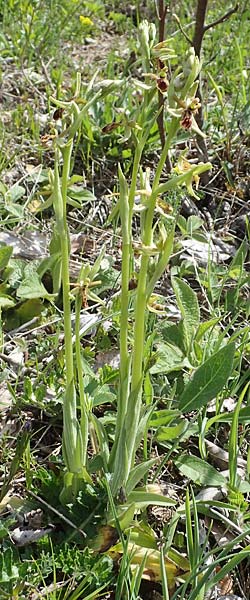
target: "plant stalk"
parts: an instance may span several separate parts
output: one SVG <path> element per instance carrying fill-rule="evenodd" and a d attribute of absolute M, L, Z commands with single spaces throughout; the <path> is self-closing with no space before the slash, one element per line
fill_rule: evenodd
<path fill-rule="evenodd" d="M 67 387 L 73 379 L 73 346 L 72 339 L 71 316 L 70 291 L 69 264 L 69 239 L 66 213 L 67 195 L 67 188 L 70 171 L 70 163 L 73 144 L 73 140 L 62 150 L 63 156 L 63 165 L 61 189 L 63 206 L 63 233 L 61 236 L 62 271 L 63 304 L 64 316 L 65 355 L 66 379 Z"/>

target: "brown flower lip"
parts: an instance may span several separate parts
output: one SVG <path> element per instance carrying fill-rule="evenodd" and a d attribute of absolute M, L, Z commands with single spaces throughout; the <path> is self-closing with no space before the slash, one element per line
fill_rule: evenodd
<path fill-rule="evenodd" d="M 185 109 L 183 112 L 182 117 L 180 123 L 183 128 L 187 130 L 191 129 L 192 125 L 192 111 L 189 109 Z"/>
<path fill-rule="evenodd" d="M 159 90 L 163 93 L 164 93 L 168 90 L 169 84 L 168 80 L 166 78 L 162 78 L 160 77 L 158 78 L 157 79 L 157 86 Z"/>
<path fill-rule="evenodd" d="M 101 131 L 103 132 L 101 133 L 109 133 L 116 129 L 120 126 L 120 123 L 115 122 L 111 122 L 113 123 L 110 123 L 103 127 Z"/>

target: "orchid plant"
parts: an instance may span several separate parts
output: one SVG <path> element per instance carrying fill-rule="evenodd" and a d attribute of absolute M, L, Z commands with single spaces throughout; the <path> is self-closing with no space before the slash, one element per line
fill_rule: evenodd
<path fill-rule="evenodd" d="M 115 496 L 121 487 L 128 494 L 143 476 L 141 465 L 135 466 L 136 451 L 143 437 L 152 408 L 143 403 L 144 351 L 147 334 L 147 323 L 150 301 L 156 284 L 165 270 L 171 255 L 174 240 L 175 216 L 163 214 L 162 207 L 166 201 L 166 195 L 184 185 L 192 196 L 199 198 L 192 187 L 193 181 L 197 188 L 200 174 L 210 169 L 212 165 L 201 163 L 193 165 L 183 159 L 177 163 L 177 176 L 173 173 L 165 183 L 160 183 L 167 155 L 180 128 L 201 133 L 195 121 L 195 115 L 200 104 L 195 95 L 198 84 L 197 78 L 201 67 L 199 59 L 195 55 L 193 49 L 188 50 L 182 66 L 178 67 L 168 83 L 167 74 L 167 63 L 174 56 L 169 41 L 152 46 L 152 30 L 147 22 L 142 22 L 141 28 L 144 50 L 146 42 L 148 43 L 146 55 L 157 67 L 157 73 L 151 77 L 152 83 L 145 93 L 139 112 L 137 133 L 135 137 L 135 151 L 132 177 L 130 185 L 119 167 L 120 196 L 119 205 L 123 241 L 122 258 L 121 322 L 120 345 L 120 386 L 118 399 L 116 433 L 109 464 L 111 474 L 111 489 Z M 159 88 L 164 95 L 170 117 L 165 143 L 153 179 L 147 169 L 144 173 L 141 167 L 141 155 L 152 125 L 157 117 L 154 93 Z M 136 246 L 136 252 L 140 254 L 137 289 L 135 296 L 133 320 L 133 342 L 128 342 L 129 304 L 129 281 L 131 277 L 131 265 L 134 261 L 132 225 L 133 215 L 139 213 L 141 238 L 140 244 Z M 144 475 L 152 462 L 144 462 Z M 135 203 L 135 198 L 140 195 L 141 200 L 139 205 Z M 141 185 L 138 191 L 137 184 L 139 180 Z"/>
<path fill-rule="evenodd" d="M 191 48 L 169 80 L 168 63 L 174 56 L 170 40 L 155 45 L 155 27 L 144 20 L 140 26 L 140 44 L 146 83 L 134 82 L 138 97 L 136 110 L 131 119 L 125 118 L 126 140 L 129 133 L 134 146 L 133 168 L 130 182 L 126 178 L 121 167 L 118 167 L 119 185 L 119 197 L 116 209 L 119 213 L 122 235 L 121 298 L 120 325 L 120 377 L 114 442 L 110 452 L 105 432 L 96 431 L 100 453 L 103 458 L 103 468 L 109 479 L 110 489 L 115 499 L 123 489 L 125 498 L 148 471 L 152 461 L 135 466 L 136 452 L 145 433 L 152 408 L 143 401 L 143 385 L 145 374 L 144 351 L 147 334 L 147 320 L 155 286 L 167 267 L 172 251 L 175 228 L 175 217 L 164 209 L 167 204 L 167 194 L 185 185 L 189 194 L 198 197 L 193 188 L 193 181 L 197 189 L 200 174 L 212 167 L 209 163 L 190 164 L 187 160 L 181 158 L 166 181 L 160 183 L 167 156 L 180 129 L 201 133 L 196 123 L 195 115 L 199 107 L 199 101 L 196 97 L 200 62 Z M 72 297 L 70 290 L 68 262 L 69 258 L 69 244 L 66 214 L 67 188 L 70 170 L 70 163 L 74 139 L 90 106 L 118 88 L 122 82 L 102 82 L 94 93 L 94 82 L 88 86 L 85 100 L 79 99 L 80 84 L 78 79 L 75 97 L 69 103 L 51 99 L 65 114 L 62 131 L 55 137 L 56 155 L 54 177 L 54 204 L 58 231 L 61 241 L 62 274 L 64 313 L 66 381 L 67 385 L 64 398 L 63 449 L 66 471 L 62 500 L 67 501 L 74 499 L 83 482 L 90 479 L 87 469 L 87 451 L 89 420 L 91 409 L 91 399 L 86 398 L 81 367 L 79 339 L 76 334 L 76 373 L 73 362 L 73 345 L 70 313 Z M 163 93 L 169 116 L 166 124 L 167 132 L 165 144 L 154 172 L 142 167 L 142 155 L 151 130 L 158 116 L 157 99 L 158 89 Z M 132 224 L 135 213 L 140 223 L 140 240 L 134 245 Z M 130 281 L 133 276 L 133 266 L 137 263 L 137 283 L 135 291 L 130 292 Z M 95 268 L 88 272 L 88 287 L 93 282 L 97 272 Z M 81 416 L 78 421 L 76 394 L 77 387 L 79 391 Z M 59 154 L 63 160 L 62 174 L 59 178 Z M 79 316 L 79 301 L 76 309 Z M 105 440 L 105 449 L 101 446 Z"/>

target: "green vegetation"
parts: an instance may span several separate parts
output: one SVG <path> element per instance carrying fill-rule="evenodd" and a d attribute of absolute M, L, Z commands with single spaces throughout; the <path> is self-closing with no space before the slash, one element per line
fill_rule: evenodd
<path fill-rule="evenodd" d="M 250 9 L 243 0 L 224 16 L 219 2 L 208 2 L 201 56 L 194 55 L 196 2 L 128 2 L 10 0 L 0 2 L 0 40 L 2 99 L 0 170 L 0 438 L 1 442 L 0 499 L 0 597 L 14 599 L 88 600 L 98 598 L 121 600 L 204 600 L 231 593 L 243 600 L 248 597 L 250 542 L 249 511 L 250 484 L 249 327 L 249 105 L 248 58 Z M 165 37 L 158 24 L 165 9 Z"/>

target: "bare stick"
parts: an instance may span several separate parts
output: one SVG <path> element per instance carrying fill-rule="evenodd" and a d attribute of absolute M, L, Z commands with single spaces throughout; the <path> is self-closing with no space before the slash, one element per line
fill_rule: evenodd
<path fill-rule="evenodd" d="M 195 50 L 196 56 L 200 57 L 202 42 L 204 34 L 204 26 L 205 20 L 208 1 L 209 0 L 198 0 L 197 5 L 195 23 L 195 29 L 193 39 L 193 46 Z"/>
<path fill-rule="evenodd" d="M 193 45 L 193 41 L 192 40 L 186 33 L 182 25 L 178 16 L 175 13 L 172 15 L 178 26 L 181 32 L 185 38 L 189 45 L 190 43 L 191 47 Z"/>
<path fill-rule="evenodd" d="M 238 11 L 239 6 L 237 3 L 234 7 L 221 17 L 211 23 L 204 26 L 203 28 L 204 32 L 205 32 L 211 28 L 212 28 L 223 22 L 228 19 L 231 15 Z"/>

